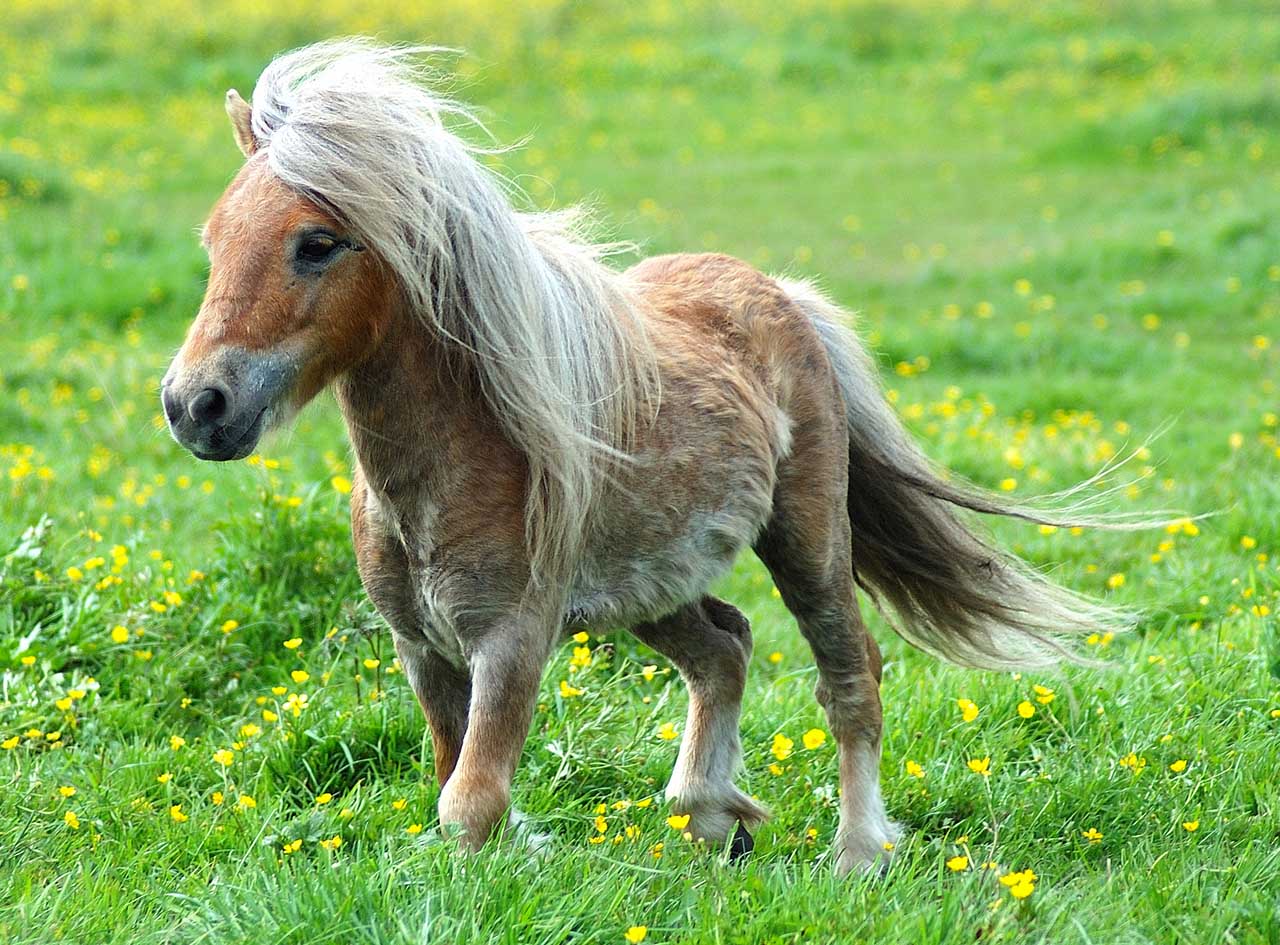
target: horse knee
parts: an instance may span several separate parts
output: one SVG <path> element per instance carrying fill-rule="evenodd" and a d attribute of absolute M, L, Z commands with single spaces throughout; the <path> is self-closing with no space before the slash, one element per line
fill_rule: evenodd
<path fill-rule="evenodd" d="M 821 678 L 815 689 L 815 697 L 826 713 L 834 735 L 838 741 L 860 742 L 867 741 L 878 743 L 882 733 L 883 719 L 878 682 L 871 674 L 860 674 L 853 677 L 837 681 Z"/>

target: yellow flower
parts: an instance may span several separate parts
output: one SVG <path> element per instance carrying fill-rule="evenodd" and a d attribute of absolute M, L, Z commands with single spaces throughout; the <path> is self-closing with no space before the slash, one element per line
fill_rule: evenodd
<path fill-rule="evenodd" d="M 352 489 L 352 483 L 348 478 L 340 475 L 335 475 L 330 481 L 334 490 L 344 495 L 349 494 Z"/>
<path fill-rule="evenodd" d="M 1016 478 L 1009 477 L 1002 480 L 999 484 L 999 488 L 1003 491 L 1013 491 L 1017 488 L 1018 482 Z"/>
<path fill-rule="evenodd" d="M 302 839 L 297 839 L 285 843 L 282 848 L 284 853 L 289 854 L 297 852 L 301 847 L 302 843 Z"/>
<path fill-rule="evenodd" d="M 1184 759 L 1178 759 L 1169 765 L 1169 769 L 1175 773 L 1181 773 L 1186 769 L 1188 762 Z"/>
<path fill-rule="evenodd" d="M 1027 700 L 1020 702 L 1017 708 L 1018 715 L 1024 719 L 1028 719 L 1034 716 L 1036 711 L 1035 707 Z"/>
<path fill-rule="evenodd" d="M 324 792 L 316 797 L 315 802 L 318 805 L 326 805 L 332 801 L 333 795 L 328 792 Z"/>
<path fill-rule="evenodd" d="M 77 792 L 75 786 L 60 786 L 58 789 L 59 793 L 62 797 L 67 798 L 74 796 Z"/>
<path fill-rule="evenodd" d="M 574 646 L 573 655 L 570 660 L 570 666 L 581 668 L 587 667 L 591 664 L 592 655 L 590 647 L 586 646 Z"/>
<path fill-rule="evenodd" d="M 19 743 L 20 738 L 18 735 L 14 735 L 0 742 L 0 749 L 6 750 L 6 751 L 15 749 Z"/>
<path fill-rule="evenodd" d="M 642 676 L 646 682 L 651 682 L 655 676 L 658 668 L 656 665 L 649 664 L 644 666 L 641 671 Z"/>
<path fill-rule="evenodd" d="M 962 855 L 957 855 L 947 860 L 946 865 L 949 870 L 957 872 L 964 871 L 969 868 L 969 857 Z"/>
<path fill-rule="evenodd" d="M 559 686 L 559 691 L 562 698 L 567 699 L 576 697 L 582 695 L 583 691 L 574 687 L 570 686 L 566 680 L 561 680 Z"/>
<path fill-rule="evenodd" d="M 656 736 L 662 740 L 673 740 L 679 737 L 679 730 L 672 722 L 664 722 L 659 729 Z"/>
<path fill-rule="evenodd" d="M 212 757 L 215 762 L 225 767 L 230 766 L 234 760 L 234 753 L 226 748 L 215 751 Z"/>
<path fill-rule="evenodd" d="M 74 830 L 80 828 L 80 822 L 78 817 L 75 812 L 69 810 L 64 813 L 63 819 L 66 826 Z"/>
<path fill-rule="evenodd" d="M 293 670 L 290 674 L 293 681 L 297 684 L 302 684 L 309 680 L 310 676 L 308 672 L 304 670 Z"/>
<path fill-rule="evenodd" d="M 189 819 L 188 815 L 182 812 L 181 805 L 172 805 L 169 809 L 169 814 L 172 820 L 178 823 L 186 823 Z"/>
<path fill-rule="evenodd" d="M 783 659 L 783 653 L 775 651 L 768 655 L 768 661 L 774 664 L 779 664 Z"/>
<path fill-rule="evenodd" d="M 645 940 L 647 933 L 647 926 L 640 925 L 630 927 L 624 934 L 625 940 L 632 945 L 638 945 Z"/>
<path fill-rule="evenodd" d="M 957 699 L 957 704 L 962 714 L 962 718 L 965 723 L 973 722 L 978 716 L 980 711 L 976 704 L 966 698 Z"/>
<path fill-rule="evenodd" d="M 672 815 L 667 818 L 667 823 L 673 830 L 682 831 L 686 829 L 690 821 L 690 815 L 687 814 L 683 815 Z"/>
<path fill-rule="evenodd" d="M 331 851 L 339 849 L 343 842 L 340 835 L 336 835 L 328 840 L 323 839 L 319 841 L 320 846 L 325 849 Z"/>
<path fill-rule="evenodd" d="M 239 622 L 233 619 L 228 619 L 221 625 L 220 629 L 223 634 L 229 634 L 239 627 Z"/>
<path fill-rule="evenodd" d="M 1017 899 L 1024 899 L 1031 895 L 1035 887 L 1035 882 L 1038 878 L 1031 868 L 1020 872 L 1013 872 L 1000 877 L 1000 882 L 1009 888 L 1011 894 Z"/>
<path fill-rule="evenodd" d="M 284 641 L 282 645 L 287 649 L 291 650 L 295 650 L 300 647 L 303 642 L 301 638 L 296 637 Z"/>
<path fill-rule="evenodd" d="M 171 735 L 169 739 L 169 745 L 172 751 L 177 751 L 180 749 L 186 744 L 186 740 L 182 736 L 176 735 Z"/>
<path fill-rule="evenodd" d="M 166 784 L 171 781 L 173 776 L 171 772 L 165 772 L 159 775 L 158 775 L 156 779 L 159 784 Z"/>
<path fill-rule="evenodd" d="M 407 804 L 407 799 L 401 798 L 392 802 L 393 809 L 398 811 L 404 809 Z"/>
<path fill-rule="evenodd" d="M 380 660 L 373 658 L 367 658 L 363 660 L 363 665 L 366 669 L 373 670 L 377 669 L 380 665 Z"/>
<path fill-rule="evenodd" d="M 262 716 L 263 720 L 270 723 L 277 721 L 279 717 L 275 712 L 267 709 L 262 710 Z"/>
<path fill-rule="evenodd" d="M 238 799 L 237 803 L 237 807 L 243 810 L 246 810 L 256 808 L 256 801 L 252 796 L 241 794 Z"/>
<path fill-rule="evenodd" d="M 223 793 L 220 791 L 214 791 L 211 796 L 211 802 L 216 806 L 220 806 L 225 800 Z"/>
<path fill-rule="evenodd" d="M 792 752 L 794 742 L 783 734 L 779 733 L 774 736 L 771 748 L 772 753 L 779 761 L 787 759 Z"/>
<path fill-rule="evenodd" d="M 1036 701 L 1042 704 L 1048 704 L 1052 702 L 1056 696 L 1054 690 L 1040 685 L 1034 685 L 1033 689 L 1036 694 Z"/>
<path fill-rule="evenodd" d="M 423 826 L 421 823 L 415 823 L 410 825 L 406 828 L 406 832 L 411 835 L 415 835 L 421 833 Z"/>
<path fill-rule="evenodd" d="M 1091 843 L 1097 843 L 1103 838 L 1103 834 L 1094 828 L 1092 827 L 1082 832 L 1082 836 L 1087 839 Z"/>
<path fill-rule="evenodd" d="M 970 770 L 975 773 L 983 777 L 989 777 L 990 773 L 990 756 L 979 759 L 970 759 L 967 763 Z"/>
<path fill-rule="evenodd" d="M 246 723 L 240 727 L 239 734 L 245 738 L 250 738 L 260 733 L 261 729 L 256 723 Z"/>
<path fill-rule="evenodd" d="M 925 776 L 925 771 L 923 767 L 915 761 L 908 759 L 905 763 L 905 769 L 908 774 L 914 777 L 923 779 Z"/>
<path fill-rule="evenodd" d="M 1199 820 L 1191 820 L 1182 823 L 1183 828 L 1188 832 L 1195 832 L 1199 826 Z"/>
<path fill-rule="evenodd" d="M 1121 767 L 1129 768 L 1136 776 L 1147 764 L 1146 759 L 1132 752 L 1120 759 L 1118 763 Z"/>
<path fill-rule="evenodd" d="M 826 733 L 820 729 L 814 728 L 805 732 L 802 738 L 804 747 L 808 750 L 814 750 L 821 747 L 826 741 Z"/>
<path fill-rule="evenodd" d="M 572 638 L 576 644 L 586 644 L 589 639 L 589 634 L 584 631 L 580 631 L 575 633 Z"/>
<path fill-rule="evenodd" d="M 117 644 L 123 644 L 128 642 L 129 638 L 129 631 L 125 626 L 117 625 L 111 629 L 110 635 L 113 642 Z"/>
<path fill-rule="evenodd" d="M 1124 586 L 1126 579 L 1124 573 L 1114 573 L 1107 579 L 1106 584 L 1109 589 L 1117 589 Z"/>
<path fill-rule="evenodd" d="M 73 582 L 77 582 L 81 580 L 84 575 L 80 568 L 72 566 L 66 569 L 66 575 L 69 580 Z"/>

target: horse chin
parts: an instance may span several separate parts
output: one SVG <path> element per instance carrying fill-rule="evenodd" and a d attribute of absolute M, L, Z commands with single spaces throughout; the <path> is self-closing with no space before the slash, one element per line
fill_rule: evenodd
<path fill-rule="evenodd" d="M 253 453 L 270 422 L 271 407 L 264 408 L 245 426 L 223 428 L 214 432 L 206 442 L 190 445 L 189 449 L 194 456 L 202 461 L 227 462 L 243 459 Z"/>

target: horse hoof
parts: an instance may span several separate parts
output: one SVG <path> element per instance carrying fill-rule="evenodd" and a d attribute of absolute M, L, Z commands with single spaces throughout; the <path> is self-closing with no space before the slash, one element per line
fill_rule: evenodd
<path fill-rule="evenodd" d="M 754 850 L 754 841 L 752 836 L 739 821 L 729 848 L 729 861 L 736 861 L 745 857 Z"/>

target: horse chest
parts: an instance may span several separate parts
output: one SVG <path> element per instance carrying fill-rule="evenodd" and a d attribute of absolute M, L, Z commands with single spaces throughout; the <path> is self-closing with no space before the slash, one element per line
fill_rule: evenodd
<path fill-rule="evenodd" d="M 429 647 L 456 667 L 463 668 L 466 664 L 466 659 L 459 635 L 456 630 L 447 601 L 447 587 L 428 566 L 411 576 L 412 594 L 418 611 L 417 628 Z"/>
<path fill-rule="evenodd" d="M 373 586 L 366 580 L 366 587 L 373 601 L 396 633 L 415 638 L 457 667 L 465 667 L 466 659 L 453 616 L 449 583 L 434 560 L 437 556 L 435 533 L 438 509 L 432 501 L 394 502 L 370 489 L 368 496 L 368 516 L 382 543 L 393 553 L 381 557 L 385 569 Z"/>

